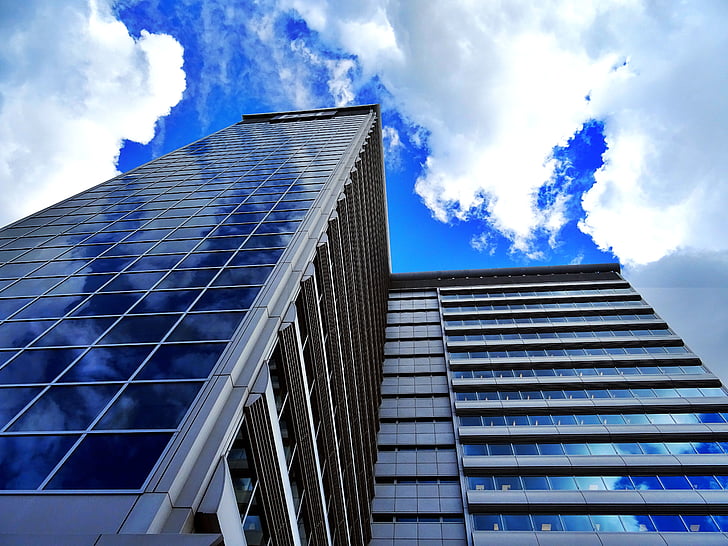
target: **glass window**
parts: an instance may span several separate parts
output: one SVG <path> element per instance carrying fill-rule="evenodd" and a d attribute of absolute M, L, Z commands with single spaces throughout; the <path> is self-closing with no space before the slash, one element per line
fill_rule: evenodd
<path fill-rule="evenodd" d="M 197 382 L 173 383 L 134 383 L 129 385 L 97 424 L 94 429 L 175 429 L 186 413 L 190 405 L 200 389 L 201 383 Z"/>
<path fill-rule="evenodd" d="M 695 489 L 722 489 L 721 485 L 715 477 L 711 476 L 686 476 L 687 480 L 689 481 L 691 486 Z"/>
<path fill-rule="evenodd" d="M 70 310 L 77 306 L 80 302 L 84 300 L 85 296 L 58 296 L 54 297 L 43 297 L 36 300 L 13 317 L 16 319 L 35 318 L 43 318 L 62 317 Z"/>
<path fill-rule="evenodd" d="M 151 351 L 152 346 L 122 346 L 118 347 L 95 347 L 90 349 L 72 368 L 61 377 L 60 382 L 86 382 L 109 381 L 125 381 L 134 373 Z"/>
<path fill-rule="evenodd" d="M 624 527 L 627 532 L 654 532 L 656 529 L 649 516 L 643 515 L 629 515 L 627 516 L 620 516 L 620 519 Z"/>
<path fill-rule="evenodd" d="M 233 253 L 229 251 L 223 252 L 196 252 L 189 255 L 177 266 L 178 269 L 189 268 L 194 268 L 217 267 L 224 265 L 229 259 Z"/>
<path fill-rule="evenodd" d="M 167 433 L 139 433 L 135 434 L 88 434 L 45 488 L 52 490 L 137 489 L 142 487 L 148 475 L 172 436 Z"/>
<path fill-rule="evenodd" d="M 651 515 L 652 519 L 657 530 L 661 532 L 683 532 L 687 530 L 679 515 Z"/>
<path fill-rule="evenodd" d="M 101 339 L 99 343 L 106 344 L 133 343 L 156 342 L 160 341 L 178 320 L 180 315 L 173 315 L 127 316 L 123 318 Z"/>
<path fill-rule="evenodd" d="M 560 519 L 558 515 L 540 515 L 534 514 L 532 516 L 533 526 L 533 530 L 538 532 L 549 531 L 561 531 L 563 530 Z"/>
<path fill-rule="evenodd" d="M 124 313 L 138 300 L 142 293 L 122 293 L 118 294 L 97 294 L 92 296 L 78 309 L 72 315 L 79 316 L 112 315 L 120 315 Z"/>
<path fill-rule="evenodd" d="M 153 379 L 188 379 L 207 378 L 226 345 L 221 343 L 209 343 L 207 344 L 176 344 L 162 345 L 145 365 L 136 378 L 144 380 Z"/>
<path fill-rule="evenodd" d="M 41 295 L 58 283 L 62 279 L 58 277 L 53 277 L 49 278 L 24 278 L 17 281 L 0 292 L 1 297 L 32 296 Z"/>
<path fill-rule="evenodd" d="M 564 444 L 563 446 L 566 454 L 569 455 L 590 455 L 590 453 L 587 444 Z"/>
<path fill-rule="evenodd" d="M 493 477 L 468 477 L 468 483 L 469 489 L 474 490 L 493 490 L 495 489 Z"/>
<path fill-rule="evenodd" d="M 10 427 L 10 431 L 50 431 L 85 430 L 97 415 L 106 405 L 119 389 L 119 385 L 88 385 L 86 386 L 58 386 L 52 387 L 47 391 Z"/>
<path fill-rule="evenodd" d="M 176 328 L 169 337 L 169 341 L 192 341 L 215 340 L 229 340 L 244 316 L 242 312 L 238 313 L 229 312 L 225 313 L 203 313 L 187 315 Z"/>
<path fill-rule="evenodd" d="M 272 270 L 272 267 L 244 267 L 242 268 L 225 268 L 213 282 L 213 286 L 227 286 L 254 285 L 263 284 Z"/>
<path fill-rule="evenodd" d="M 50 382 L 62 372 L 76 358 L 83 352 L 79 349 L 28 350 L 18 353 L 18 356 L 0 370 L 0 384 L 21 384 L 44 383 Z"/>
<path fill-rule="evenodd" d="M 162 270 L 166 271 L 175 266 L 184 255 L 178 254 L 174 254 L 172 255 L 157 255 L 143 256 L 128 268 L 128 271 L 145 271 Z"/>
<path fill-rule="evenodd" d="M 0 390 L 0 427 L 4 427 L 7 422 L 11 419 L 35 397 L 41 390 L 41 388 L 35 387 L 2 387 Z M 2 467 L 0 464 L 0 472 L 2 472 Z M 0 450 L 0 458 L 3 453 Z"/>
<path fill-rule="evenodd" d="M 158 280 L 161 279 L 165 272 L 159 271 L 154 272 L 130 273 L 121 273 L 100 290 L 104 292 L 115 291 L 132 291 L 147 290 L 157 283 Z"/>
<path fill-rule="evenodd" d="M 564 451 L 561 444 L 539 444 L 539 450 L 542 455 L 563 455 Z"/>
<path fill-rule="evenodd" d="M 596 443 L 588 445 L 592 455 L 612 455 L 616 454 L 615 448 L 612 444 L 606 443 Z"/>
<path fill-rule="evenodd" d="M 575 481 L 573 477 L 567 476 L 549 476 L 548 479 L 552 490 L 573 490 L 577 489 Z"/>
<path fill-rule="evenodd" d="M 524 485 L 524 489 L 529 490 L 549 490 L 550 488 L 547 478 L 543 476 L 523 476 L 522 479 Z"/>
<path fill-rule="evenodd" d="M 191 304 L 198 296 L 202 290 L 171 290 L 167 291 L 157 290 L 147 294 L 130 312 L 134 314 L 149 313 L 158 313 L 181 312 L 186 311 Z"/>
<path fill-rule="evenodd" d="M 473 525 L 475 530 L 486 531 L 499 531 L 503 530 L 503 524 L 500 515 L 483 515 L 479 514 L 477 515 L 473 515 Z"/>
<path fill-rule="evenodd" d="M 217 273 L 218 269 L 192 269 L 188 270 L 174 270 L 167 275 L 157 287 L 157 289 L 186 288 L 199 287 L 205 287 Z"/>
<path fill-rule="evenodd" d="M 13 298 L 9 299 L 0 299 L 0 320 L 4 320 L 10 316 L 29 302 L 33 300 L 33 298 Z"/>
<path fill-rule="evenodd" d="M 624 531 L 624 528 L 619 517 L 615 515 L 591 515 L 590 517 L 594 530 L 598 532 L 620 532 Z"/>
<path fill-rule="evenodd" d="M 656 476 L 632 476 L 632 480 L 634 484 L 636 489 L 643 490 L 662 490 L 663 486 Z"/>
<path fill-rule="evenodd" d="M 510 531 L 528 531 L 532 530 L 532 526 L 530 516 L 526 515 L 502 515 L 505 530 Z"/>
<path fill-rule="evenodd" d="M 494 479 L 495 489 L 505 491 L 514 490 L 518 490 L 522 489 L 521 482 L 520 478 L 516 476 L 495 476 Z"/>
<path fill-rule="evenodd" d="M 71 294 L 90 293 L 95 291 L 111 279 L 114 276 L 110 274 L 105 274 L 101 275 L 75 276 L 69 277 L 55 287 L 48 293 L 57 295 L 66 294 Z"/>
<path fill-rule="evenodd" d="M 539 455 L 538 450 L 536 444 L 513 444 L 514 453 L 517 455 Z"/>
<path fill-rule="evenodd" d="M 74 435 L 52 435 L 36 436 L 29 435 L 25 436 L 0 436 L 0 489 L 7 490 L 31 490 L 36 489 L 76 441 L 78 437 Z M 32 464 L 27 463 L 32 460 Z"/>
<path fill-rule="evenodd" d="M 513 455 L 513 450 L 511 444 L 490 444 L 489 449 L 490 455 Z"/>
<path fill-rule="evenodd" d="M 687 527 L 690 532 L 718 532 L 719 530 L 716 524 L 710 516 L 700 515 L 684 515 L 682 518 Z"/>
<path fill-rule="evenodd" d="M 564 531 L 579 531 L 590 532 L 594 530 L 594 529 L 588 515 L 562 515 L 561 518 L 563 525 Z"/>

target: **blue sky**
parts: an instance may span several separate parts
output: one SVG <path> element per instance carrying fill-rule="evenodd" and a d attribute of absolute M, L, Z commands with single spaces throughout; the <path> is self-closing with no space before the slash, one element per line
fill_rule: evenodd
<path fill-rule="evenodd" d="M 0 29 L 7 38 L 0 51 L 0 222 L 9 222 L 239 120 L 240 114 L 378 102 L 382 104 L 393 271 L 457 269 L 620 261 L 627 276 L 713 368 L 721 368 L 724 340 L 728 334 L 728 239 L 724 211 L 728 205 L 726 137 L 728 70 L 728 3 L 703 1 L 688 4 L 633 1 L 404 2 L 365 0 L 350 5 L 320 0 L 262 0 L 255 2 L 177 0 L 41 1 L 0 3 Z"/>

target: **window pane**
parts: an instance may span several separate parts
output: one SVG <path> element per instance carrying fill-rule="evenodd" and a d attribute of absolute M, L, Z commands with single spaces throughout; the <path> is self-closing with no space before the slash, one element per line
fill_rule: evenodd
<path fill-rule="evenodd" d="M 88 386 L 62 386 L 52 387 L 47 391 L 11 426 L 9 430 L 18 431 L 85 430 L 118 390 L 119 385 L 90 385 Z"/>
<path fill-rule="evenodd" d="M 142 383 L 129 385 L 96 426 L 95 429 L 175 429 L 184 416 L 202 384 L 194 381 L 189 383 Z"/>
<path fill-rule="evenodd" d="M 45 488 L 55 490 L 104 489 L 140 489 L 171 437 L 169 433 L 141 433 L 139 434 L 90 434 L 84 439 Z"/>
<path fill-rule="evenodd" d="M 187 379 L 206 378 L 226 346 L 220 343 L 212 343 L 210 344 L 178 344 L 162 345 L 145 365 L 136 378 L 145 380 L 152 379 Z"/>
<path fill-rule="evenodd" d="M 28 349 L 20 354 L 8 364 L 0 370 L 0 384 L 46 383 L 50 382 L 59 374 L 76 358 L 83 352 L 79 349 L 35 350 Z"/>
<path fill-rule="evenodd" d="M 57 436 L 6 436 L 0 437 L 0 489 L 7 490 L 13 490 L 36 489 L 60 460 L 77 440 L 78 436 L 74 435 L 59 435 Z M 27 463 L 32 460 L 32 464 Z"/>
<path fill-rule="evenodd" d="M 61 377 L 60 382 L 126 381 L 141 364 L 151 350 L 152 346 L 121 346 L 119 347 L 94 347 L 88 352 L 67 372 Z"/>

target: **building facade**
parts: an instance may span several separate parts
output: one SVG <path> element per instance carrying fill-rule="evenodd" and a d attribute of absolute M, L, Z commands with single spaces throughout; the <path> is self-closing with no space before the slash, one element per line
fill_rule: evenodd
<path fill-rule="evenodd" d="M 513 545 L 614 544 L 728 544 L 728 459 L 726 394 L 717 378 L 622 277 L 617 264 L 592 265 L 400 274 L 391 275 L 384 363 L 372 545 L 433 544 Z"/>
<path fill-rule="evenodd" d="M 345 108 L 244 116 L 242 121 L 0 230 L 0 541 L 4 544 L 142 545 L 449 544 L 703 544 L 728 542 L 728 441 L 728 409 L 720 382 L 621 277 L 617 265 L 390 274 L 380 114 L 377 105 Z"/>
<path fill-rule="evenodd" d="M 346 109 L 248 116 L 236 124 L 0 230 L 0 360 L 0 427 L 0 531 L 2 544 L 222 544 L 364 544 L 368 543 L 389 265 L 380 122 L 376 105 Z"/>

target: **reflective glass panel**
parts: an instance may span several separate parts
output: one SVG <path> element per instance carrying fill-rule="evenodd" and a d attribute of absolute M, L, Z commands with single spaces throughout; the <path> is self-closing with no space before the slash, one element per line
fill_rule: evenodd
<path fill-rule="evenodd" d="M 55 435 L 39 436 L 26 435 L 22 436 L 0 436 L 0 489 L 7 490 L 31 490 L 36 489 L 76 441 L 79 436 L 73 435 Z"/>
<path fill-rule="evenodd" d="M 117 489 L 140 489 L 171 437 L 170 433 L 137 433 L 135 434 L 88 434 L 47 485 L 46 489 L 58 490 Z"/>
<path fill-rule="evenodd" d="M 99 412 L 119 389 L 119 385 L 89 385 L 87 386 L 60 386 L 52 387 L 47 391 L 10 427 L 10 431 L 48 431 L 85 430 Z"/>
<path fill-rule="evenodd" d="M 184 383 L 140 383 L 130 384 L 95 427 L 97 429 L 175 429 L 182 419 L 200 388 L 201 382 L 186 382 Z"/>

